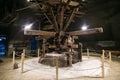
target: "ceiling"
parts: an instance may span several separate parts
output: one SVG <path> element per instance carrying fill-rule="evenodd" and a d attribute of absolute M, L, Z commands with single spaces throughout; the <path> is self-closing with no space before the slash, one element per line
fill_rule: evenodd
<path fill-rule="evenodd" d="M 81 26 L 85 24 L 89 25 L 89 28 L 103 27 L 104 31 L 104 33 L 99 35 L 83 36 L 81 36 L 81 41 L 82 39 L 99 40 L 120 40 L 120 36 L 117 34 L 120 34 L 120 22 L 119 24 L 120 18 L 120 0 L 72 0 L 80 3 L 80 5 L 76 7 L 78 7 L 81 14 L 76 15 L 74 19 L 71 22 L 68 28 L 69 31 L 76 30 L 80 30 Z M 45 19 L 43 14 L 45 12 L 46 14 L 46 5 L 45 7 L 41 4 L 45 2 L 43 1 L 55 1 L 53 0 L 35 0 L 32 2 L 28 2 L 25 0 L 0 0 L 0 29 L 1 33 L 0 34 L 7 34 L 7 35 L 9 34 L 4 32 L 10 32 L 12 35 L 15 34 L 15 31 L 19 32 L 19 30 L 24 25 L 28 23 L 34 23 L 34 26 L 36 26 L 32 29 L 39 29 L 44 30 L 48 29 L 49 30 L 53 30 L 52 26 L 52 24 L 50 28 L 50 23 Z M 35 1 L 37 1 L 43 8 L 43 10 L 40 10 L 39 7 Z M 66 11 L 66 14 L 69 14 L 69 12 L 72 8 L 70 6 L 70 10 Z M 53 9 L 57 9 L 57 4 L 56 6 L 52 6 L 56 8 Z M 49 27 L 47 26 L 48 24 L 49 26 Z M 49 9 L 48 7 L 47 9 Z M 48 13 L 47 15 L 49 15 Z M 42 14 L 43 16 L 41 16 Z"/>

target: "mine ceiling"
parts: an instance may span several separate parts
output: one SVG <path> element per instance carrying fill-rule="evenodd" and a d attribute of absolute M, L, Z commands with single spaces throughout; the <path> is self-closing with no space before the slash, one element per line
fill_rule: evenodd
<path fill-rule="evenodd" d="M 53 13 L 56 15 L 60 15 L 55 11 L 59 10 L 59 5 L 57 5 L 57 2 L 62 1 L 66 2 L 66 3 L 61 5 L 66 5 L 66 11 L 64 12 L 66 17 L 63 18 L 66 18 L 72 11 L 73 7 L 77 7 L 78 13 L 76 13 L 76 16 L 71 21 L 68 28 L 67 27 L 67 31 L 71 31 L 80 30 L 82 26 L 83 25 L 85 24 L 89 26 L 89 28 L 92 28 L 103 27 L 104 31 L 104 33 L 99 35 L 83 36 L 81 36 L 81 39 L 100 40 L 120 40 L 120 35 L 119 37 L 120 31 L 120 9 L 120 0 L 0 0 L 0 34 L 11 35 L 8 33 L 14 34 L 16 34 L 12 32 L 18 31 L 17 32 L 24 27 L 22 26 L 28 23 L 34 23 L 34 25 L 33 29 L 37 29 L 35 30 L 41 29 L 39 30 L 53 31 L 55 30 L 52 23 L 51 22 L 52 17 L 49 17 L 53 15 L 52 14 L 50 6 L 52 6 Z M 71 2 L 77 2 L 75 3 L 70 3 Z M 47 17 L 47 16 L 50 18 L 49 20 Z M 69 3 L 67 3 L 68 1 Z"/>

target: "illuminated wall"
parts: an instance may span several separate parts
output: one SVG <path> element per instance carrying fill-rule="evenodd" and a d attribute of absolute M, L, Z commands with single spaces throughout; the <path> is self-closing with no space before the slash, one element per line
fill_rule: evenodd
<path fill-rule="evenodd" d="M 4 56 L 6 53 L 6 37 L 2 36 L 0 36 L 0 56 Z"/>

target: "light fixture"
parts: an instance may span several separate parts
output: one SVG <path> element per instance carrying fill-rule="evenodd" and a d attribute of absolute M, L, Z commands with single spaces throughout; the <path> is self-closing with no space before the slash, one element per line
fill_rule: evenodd
<path fill-rule="evenodd" d="M 25 25 L 24 30 L 27 30 L 31 29 L 31 28 L 33 24 L 32 23 L 30 24 Z"/>
<path fill-rule="evenodd" d="M 27 0 L 27 2 L 30 2 L 30 0 Z"/>
<path fill-rule="evenodd" d="M 82 0 L 82 2 L 85 2 L 87 0 Z"/>
<path fill-rule="evenodd" d="M 81 30 L 85 31 L 86 29 L 87 31 L 88 27 L 87 25 L 83 25 L 81 28 Z"/>

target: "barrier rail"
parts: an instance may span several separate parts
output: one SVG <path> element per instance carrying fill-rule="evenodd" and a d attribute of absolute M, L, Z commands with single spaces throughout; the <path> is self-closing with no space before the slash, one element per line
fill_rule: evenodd
<path fill-rule="evenodd" d="M 104 64 L 105 59 L 104 61 L 105 57 L 105 52 L 106 51 L 102 50 L 101 63 L 101 65 L 96 67 L 90 68 L 86 69 L 88 68 L 84 69 L 80 69 L 82 70 L 76 69 L 77 70 L 73 69 L 74 70 L 70 69 L 68 70 L 75 71 L 81 71 L 90 70 L 97 69 L 101 68 L 102 79 L 103 77 L 104 79 L 105 75 L 104 71 L 105 73 L 104 68 L 105 67 Z M 25 63 L 24 60 L 25 62 L 25 50 L 23 50 L 23 53 L 21 55 L 21 68 L 20 66 L 21 70 L 21 73 L 24 73 L 24 66 L 28 65 L 28 66 L 35 67 L 33 65 L 29 65 Z M 58 67 L 59 63 L 59 60 L 58 62 L 59 57 L 56 57 L 55 61 L 56 60 L 55 62 L 56 66 L 56 70 L 55 68 L 56 72 L 56 80 L 60 79 L 59 78 L 59 65 Z M 13 67 L 15 63 L 15 51 L 13 51 Z M 71 55 L 69 62 L 71 65 L 72 67 L 72 61 L 75 61 L 77 59 L 72 59 L 72 57 Z M 111 63 L 112 62 L 111 58 L 111 54 L 109 51 L 109 62 Z M 87 47 L 87 52 L 88 60 L 89 62 L 89 50 Z M 39 54 L 40 54 L 40 50 L 38 49 L 38 59 L 40 55 Z M 45 58 L 46 59 L 54 59 L 52 58 Z M 44 68 L 47 69 L 51 69 L 49 68 Z M 38 67 L 37 67 L 35 68 L 40 68 Z M 111 65 L 111 64 L 110 63 L 110 65 Z M 44 59 L 44 58 L 43 58 L 43 59 Z"/>

